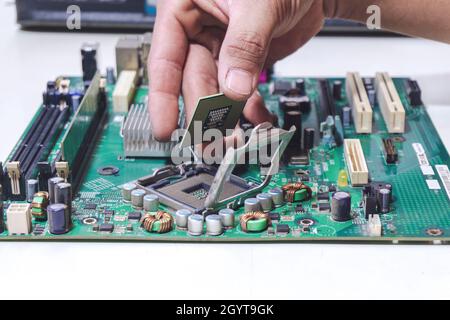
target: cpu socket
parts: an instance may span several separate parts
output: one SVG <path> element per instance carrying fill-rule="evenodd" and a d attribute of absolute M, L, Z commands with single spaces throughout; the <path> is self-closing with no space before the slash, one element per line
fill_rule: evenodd
<path fill-rule="evenodd" d="M 211 188 L 213 185 L 215 176 L 217 169 L 213 167 L 208 167 L 200 165 L 194 165 L 189 168 L 183 167 L 188 170 L 182 175 L 176 174 L 170 179 L 164 179 L 159 181 L 155 184 L 147 185 L 148 182 L 142 179 L 138 180 L 138 185 L 149 193 L 154 194 L 158 196 L 162 204 L 174 210 L 183 209 L 187 209 L 193 212 L 200 213 L 205 209 L 205 201 L 210 193 Z M 252 189 L 244 179 L 233 175 L 230 180 L 226 181 L 223 186 L 223 191 L 219 199 L 222 201 Z"/>
<path fill-rule="evenodd" d="M 161 204 L 175 211 L 181 209 L 187 209 L 195 213 L 204 214 L 211 211 L 216 211 L 222 208 L 227 207 L 236 209 L 244 204 L 244 200 L 262 191 L 270 182 L 272 175 L 276 173 L 280 159 L 295 131 L 295 126 L 289 131 L 275 128 L 267 122 L 256 127 L 245 145 L 236 149 L 231 148 L 227 150 L 222 164 L 218 167 L 195 163 L 185 163 L 178 166 L 169 166 L 158 170 L 152 175 L 140 179 L 136 182 L 139 187 L 147 192 L 158 196 Z M 271 166 L 266 172 L 263 183 L 257 185 L 251 183 L 232 173 L 236 165 L 237 159 L 241 159 L 245 154 L 269 145 L 273 141 L 277 141 L 277 147 L 271 158 Z"/>

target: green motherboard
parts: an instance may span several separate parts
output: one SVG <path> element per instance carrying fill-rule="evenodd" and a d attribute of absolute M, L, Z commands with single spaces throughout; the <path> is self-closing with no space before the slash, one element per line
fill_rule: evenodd
<path fill-rule="evenodd" d="M 56 83 L 69 79 L 69 93 L 80 92 L 84 98 L 79 107 L 70 106 L 60 126 L 54 128 L 52 139 L 45 140 L 49 148 L 33 158 L 38 166 L 20 176 L 20 168 L 24 168 L 26 159 L 14 159 L 36 128 L 45 110 L 45 103 L 39 110 L 5 164 L 2 177 L 4 198 L 1 240 L 179 241 L 214 242 L 268 242 L 305 241 L 402 242 L 445 243 L 450 239 L 449 156 L 424 106 L 420 103 L 412 103 L 412 83 L 417 94 L 418 86 L 409 79 L 395 78 L 393 82 L 405 111 L 405 129 L 400 133 L 390 133 L 377 98 L 370 98 L 373 109 L 371 133 L 358 133 L 354 118 L 348 119 L 350 100 L 345 89 L 348 78 L 317 79 L 302 78 L 305 93 L 311 110 L 303 114 L 301 127 L 315 129 L 313 148 L 302 148 L 299 158 L 282 159 L 279 170 L 259 193 L 267 193 L 271 190 L 287 188 L 290 184 L 308 190 L 309 194 L 301 193 L 291 201 L 286 200 L 262 214 L 263 226 L 254 224 L 242 227 L 242 217 L 247 213 L 243 204 L 234 208 L 234 223 L 216 234 L 210 234 L 204 221 L 203 231 L 196 235 L 176 225 L 175 212 L 180 208 L 172 208 L 161 201 L 156 211 L 165 213 L 171 224 L 162 231 L 159 220 L 149 228 L 144 227 L 145 219 L 152 215 L 128 201 L 124 201 L 123 187 L 172 164 L 169 157 L 130 156 L 125 153 L 124 128 L 129 113 L 115 111 L 113 97 L 116 84 L 108 82 L 102 90 L 98 73 L 86 91 L 82 77 L 60 77 Z M 33 215 L 28 231 L 20 234 L 11 232 L 8 210 L 16 204 L 28 205 L 39 200 L 31 196 L 28 200 L 13 191 L 14 163 L 19 163 L 19 175 L 16 179 L 16 188 L 27 189 L 27 179 L 39 180 L 39 191 L 46 191 L 46 181 L 57 174 L 73 185 L 73 197 L 69 229 L 64 234 L 53 234 L 45 217 Z M 294 93 L 287 94 L 284 90 L 295 88 L 296 79 L 272 79 L 260 84 L 259 88 L 268 108 L 279 118 L 278 126 L 285 127 L 286 106 L 282 107 L 279 98 L 285 94 L 289 103 L 295 104 Z M 370 180 L 362 186 L 352 182 L 352 174 L 345 153 L 346 141 L 360 141 Z M 377 184 L 389 187 L 390 199 L 385 212 L 373 209 L 377 219 L 373 222 L 368 218 L 367 195 Z M 339 191 L 351 196 L 350 218 L 341 221 L 333 216 L 333 195 Z M 240 168 L 239 177 L 249 184 L 258 185 L 264 181 L 260 166 L 256 164 Z M 132 106 L 146 105 L 148 90 L 145 84 L 136 87 L 133 98 Z M 373 77 L 364 80 L 375 91 Z M 98 95 L 104 90 L 104 102 Z"/>

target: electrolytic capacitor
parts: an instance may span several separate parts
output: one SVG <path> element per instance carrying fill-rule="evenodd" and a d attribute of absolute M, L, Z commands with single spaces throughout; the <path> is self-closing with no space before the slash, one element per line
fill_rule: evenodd
<path fill-rule="evenodd" d="M 377 196 L 378 208 L 379 212 L 383 213 L 387 213 L 391 211 L 390 209 L 391 195 L 391 191 L 388 189 L 384 188 L 379 190 Z"/>
<path fill-rule="evenodd" d="M 70 183 L 68 183 L 62 182 L 64 183 L 60 183 L 55 186 L 55 195 L 56 203 L 64 204 L 68 207 L 70 214 L 72 211 L 72 187 Z"/>
<path fill-rule="evenodd" d="M 188 227 L 188 220 L 189 218 L 192 214 L 192 212 L 186 209 L 181 209 L 177 211 L 176 210 L 175 217 L 176 225 L 179 229 L 186 230 Z"/>
<path fill-rule="evenodd" d="M 306 93 L 306 91 L 305 80 L 301 78 L 302 79 L 297 79 L 295 83 L 296 88 L 298 89 L 301 95 L 305 95 Z"/>
<path fill-rule="evenodd" d="M 280 188 L 275 188 L 273 189 L 272 189 L 268 192 L 271 196 L 275 206 L 278 207 L 283 205 L 284 203 L 284 193 L 282 189 Z"/>
<path fill-rule="evenodd" d="M 343 126 L 346 128 L 350 127 L 351 123 L 351 108 L 347 106 L 348 107 L 344 107 L 342 110 Z"/>
<path fill-rule="evenodd" d="M 81 96 L 79 95 L 72 95 L 72 112 L 75 113 L 78 109 L 81 102 Z"/>
<path fill-rule="evenodd" d="M 132 206 L 138 209 L 142 209 L 143 207 L 144 197 L 146 193 L 144 190 L 140 189 L 136 189 L 131 192 L 131 200 Z"/>
<path fill-rule="evenodd" d="M 39 181 L 34 179 L 29 179 L 31 180 L 27 180 L 27 184 L 26 193 L 27 202 L 31 203 L 33 200 L 34 195 L 38 192 Z"/>
<path fill-rule="evenodd" d="M 221 217 L 218 215 L 214 214 L 206 217 L 206 231 L 207 235 L 214 236 L 218 236 L 222 234 L 223 234 L 223 226 Z"/>
<path fill-rule="evenodd" d="M 133 183 L 127 183 L 122 186 L 122 196 L 125 202 L 131 202 L 131 195 L 132 191 L 136 189 L 137 187 L 137 185 Z"/>
<path fill-rule="evenodd" d="M 112 85 L 116 83 L 115 72 L 114 68 L 110 67 L 108 67 L 106 71 L 106 79 L 108 84 Z"/>
<path fill-rule="evenodd" d="M 338 81 L 338 80 L 333 82 L 333 96 L 335 100 L 341 100 L 342 98 L 342 81 Z"/>
<path fill-rule="evenodd" d="M 199 236 L 203 234 L 203 230 L 204 220 L 203 216 L 198 214 L 195 214 L 188 217 L 188 233 L 193 236 Z"/>
<path fill-rule="evenodd" d="M 50 204 L 54 204 L 57 203 L 55 195 L 55 188 L 57 184 L 65 182 L 65 180 L 59 177 L 55 177 L 48 180 L 48 188 L 49 198 Z"/>
<path fill-rule="evenodd" d="M 71 219 L 68 207 L 66 205 L 57 203 L 51 205 L 47 208 L 49 232 L 52 234 L 59 235 L 69 233 L 71 224 Z"/>
<path fill-rule="evenodd" d="M 261 193 L 263 194 L 258 194 L 256 198 L 257 198 L 260 203 L 261 207 L 264 212 L 268 212 L 272 210 L 274 206 L 273 200 L 270 194 L 266 193 Z"/>
<path fill-rule="evenodd" d="M 144 210 L 148 212 L 157 212 L 159 207 L 160 202 L 159 201 L 159 197 L 155 195 L 151 194 L 149 194 L 144 196 L 143 203 Z"/>
<path fill-rule="evenodd" d="M 313 128 L 305 128 L 304 131 L 303 136 L 304 142 L 303 140 L 304 149 L 306 150 L 310 150 L 314 148 L 315 136 L 315 129 Z"/>
<path fill-rule="evenodd" d="M 244 203 L 245 213 L 261 211 L 261 206 L 259 200 L 256 198 L 247 198 Z"/>
<path fill-rule="evenodd" d="M 302 136 L 302 114 L 300 111 L 294 110 L 289 110 L 291 111 L 286 111 L 284 115 L 284 129 L 289 131 L 291 127 L 293 126 L 297 127 L 293 137 L 290 142 L 288 148 L 290 149 L 301 150 Z"/>
<path fill-rule="evenodd" d="M 376 104 L 377 95 L 377 91 L 373 88 L 369 89 L 368 88 L 367 92 L 370 104 L 373 106 Z"/>
<path fill-rule="evenodd" d="M 228 209 L 223 209 L 218 212 L 219 216 L 221 217 L 223 226 L 228 229 L 229 228 L 233 228 L 235 224 L 235 211 L 232 209 L 226 208 Z"/>
<path fill-rule="evenodd" d="M 81 47 L 82 61 L 83 79 L 84 81 L 88 81 L 92 80 L 94 76 L 98 69 L 97 64 L 97 56 L 96 58 L 98 48 L 98 44 L 83 44 L 82 49 Z"/>
<path fill-rule="evenodd" d="M 351 196 L 349 193 L 343 192 L 337 192 L 333 195 L 332 200 L 331 208 L 332 216 L 333 220 L 340 222 L 342 222 L 347 221 L 352 219 L 351 214 Z"/>

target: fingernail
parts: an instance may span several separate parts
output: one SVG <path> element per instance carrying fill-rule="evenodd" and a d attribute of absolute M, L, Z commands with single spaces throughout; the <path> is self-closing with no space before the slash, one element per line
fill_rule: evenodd
<path fill-rule="evenodd" d="M 243 95 L 247 95 L 251 94 L 253 87 L 253 76 L 248 72 L 244 70 L 240 69 L 230 69 L 227 75 L 226 80 L 226 85 L 228 89 L 238 94 Z"/>

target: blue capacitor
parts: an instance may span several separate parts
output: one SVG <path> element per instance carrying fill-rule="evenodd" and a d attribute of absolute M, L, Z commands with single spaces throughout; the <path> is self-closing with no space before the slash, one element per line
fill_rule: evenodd
<path fill-rule="evenodd" d="M 72 101 L 71 105 L 72 109 L 72 113 L 76 113 L 80 105 L 82 100 L 82 96 L 77 94 L 75 94 L 71 96 Z"/>
<path fill-rule="evenodd" d="M 47 207 L 49 233 L 56 235 L 60 235 L 68 233 L 70 230 L 71 221 L 70 220 L 70 215 L 68 206 L 61 204 L 53 204 Z"/>
<path fill-rule="evenodd" d="M 351 123 L 351 112 L 352 112 L 350 107 L 344 107 L 342 110 L 342 114 L 343 124 L 344 128 L 346 128 L 350 127 Z"/>
<path fill-rule="evenodd" d="M 108 67 L 107 70 L 106 79 L 108 84 L 112 85 L 116 83 L 115 72 L 114 68 L 110 67 Z"/>

